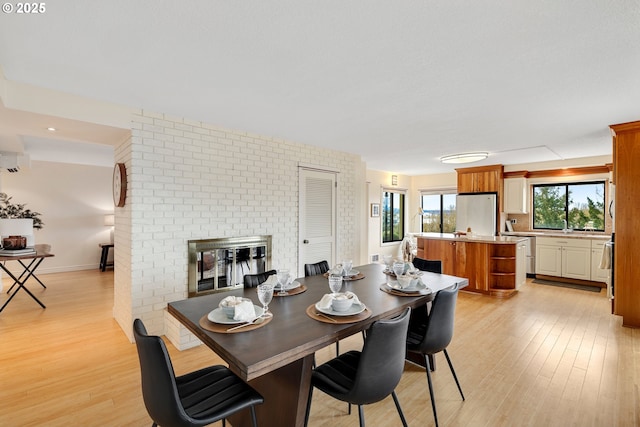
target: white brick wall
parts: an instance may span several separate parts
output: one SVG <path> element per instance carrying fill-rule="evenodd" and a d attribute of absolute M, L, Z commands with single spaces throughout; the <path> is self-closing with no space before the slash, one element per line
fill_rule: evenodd
<path fill-rule="evenodd" d="M 361 209 L 353 205 L 363 203 L 364 165 L 359 156 L 222 128 L 156 113 L 145 112 L 133 118 L 131 140 L 127 147 L 117 150 L 116 161 L 126 161 L 129 185 L 126 208 L 116 208 L 116 292 L 114 315 L 129 335 L 133 317 L 141 317 L 151 333 L 165 334 L 181 349 L 196 345 L 200 342 L 164 312 L 167 302 L 187 298 L 187 240 L 252 235 L 272 235 L 272 266 L 284 265 L 297 269 L 298 215 L 298 168 L 300 164 L 310 164 L 338 171 L 338 259 L 345 257 L 360 259 Z"/>

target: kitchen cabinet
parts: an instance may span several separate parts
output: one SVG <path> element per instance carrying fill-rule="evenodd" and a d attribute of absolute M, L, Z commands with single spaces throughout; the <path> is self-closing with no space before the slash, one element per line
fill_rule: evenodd
<path fill-rule="evenodd" d="M 474 193 L 491 192 L 502 193 L 502 187 L 503 165 L 494 165 L 488 166 L 468 168 L 456 169 L 457 173 L 457 179 L 458 193 Z"/>
<path fill-rule="evenodd" d="M 508 178 L 504 179 L 504 212 L 508 214 L 524 214 L 528 213 L 528 183 L 526 178 L 517 178 Z"/>
<path fill-rule="evenodd" d="M 615 296 L 614 303 L 614 313 L 621 316 L 623 326 L 640 327 L 640 295 L 639 264 L 637 260 L 639 244 L 640 218 L 637 208 L 640 204 L 640 137 L 640 121 L 610 125 L 613 138 L 613 179 L 615 183 L 615 239 L 614 276 L 613 280 Z"/>
<path fill-rule="evenodd" d="M 608 269 L 601 269 L 599 268 L 602 258 L 604 247 L 606 240 L 595 240 L 595 239 L 591 241 L 591 281 L 604 282 L 606 283 L 609 278 L 610 270 Z"/>
<path fill-rule="evenodd" d="M 510 297 L 526 280 L 526 247 L 523 239 L 502 237 L 481 238 L 476 239 L 463 237 L 453 238 L 446 234 L 430 233 L 424 233 L 433 235 L 429 237 L 417 236 L 417 254 L 418 258 L 441 260 L 443 273 L 467 278 L 470 285 L 463 290 L 467 291 L 488 294 L 499 297 Z"/>
<path fill-rule="evenodd" d="M 584 280 L 591 281 L 591 239 L 585 239 L 561 238 L 549 237 L 536 237 L 536 274 Z"/>

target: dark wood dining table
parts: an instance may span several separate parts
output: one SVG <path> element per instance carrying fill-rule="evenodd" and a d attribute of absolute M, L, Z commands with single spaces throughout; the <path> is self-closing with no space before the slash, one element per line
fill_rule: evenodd
<path fill-rule="evenodd" d="M 306 313 L 306 309 L 320 300 L 324 294 L 330 293 L 327 278 L 320 275 L 295 279 L 306 287 L 306 291 L 295 295 L 275 297 L 269 305 L 269 311 L 273 313 L 273 318 L 266 324 L 256 329 L 233 333 L 220 333 L 212 332 L 200 326 L 200 319 L 217 307 L 222 299 L 231 295 L 249 298 L 260 307 L 255 288 L 241 289 L 196 297 L 174 302 L 168 304 L 168 311 L 227 363 L 231 370 L 262 394 L 265 402 L 256 408 L 260 426 L 303 426 L 315 351 L 367 329 L 373 322 L 399 314 L 407 307 L 418 307 L 432 300 L 438 291 L 455 286 L 462 288 L 468 285 L 468 279 L 449 275 L 424 272 L 421 280 L 434 292 L 425 295 L 399 296 L 384 292 L 381 288 L 389 278 L 383 271 L 385 266 L 377 263 L 354 267 L 365 277 L 358 280 L 344 281 L 343 290 L 354 292 L 371 313 L 370 317 L 354 323 L 334 323 L 315 320 Z M 251 425 L 249 414 L 245 411 L 230 420 L 234 427 Z"/>

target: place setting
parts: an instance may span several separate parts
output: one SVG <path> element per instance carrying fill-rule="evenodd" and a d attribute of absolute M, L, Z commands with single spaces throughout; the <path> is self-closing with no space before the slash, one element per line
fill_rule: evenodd
<path fill-rule="evenodd" d="M 351 260 L 344 260 L 335 266 L 325 273 L 324 272 L 324 277 L 328 277 L 332 275 L 337 275 L 342 276 L 343 280 L 348 281 L 359 280 L 365 277 L 360 271 L 353 269 L 353 264 Z"/>
<path fill-rule="evenodd" d="M 387 293 L 399 296 L 410 296 L 427 295 L 432 293 L 432 291 L 422 280 L 421 276 L 410 273 L 395 275 L 395 280 L 388 276 L 386 282 L 380 286 L 380 289 Z"/>
<path fill-rule="evenodd" d="M 285 297 L 300 294 L 306 291 L 307 287 L 296 280 L 293 280 L 289 269 L 279 269 L 275 275 L 272 275 L 267 278 L 266 284 L 270 284 L 274 286 L 274 297 Z"/>
<path fill-rule="evenodd" d="M 306 311 L 307 315 L 313 319 L 326 323 L 333 323 L 340 324 L 357 322 L 365 319 L 371 316 L 371 311 L 358 298 L 356 294 L 350 291 L 344 292 L 340 292 L 343 282 L 343 276 L 339 275 L 329 275 L 328 280 L 331 293 L 324 295 L 320 301 L 307 307 Z"/>
<path fill-rule="evenodd" d="M 268 305 L 272 300 L 275 288 L 267 283 L 256 286 L 258 297 L 263 306 L 254 305 L 251 299 L 240 297 L 230 296 L 223 299 L 219 304 L 219 306 L 200 319 L 199 323 L 201 327 L 209 331 L 220 333 L 232 333 L 249 331 L 257 329 L 264 326 L 270 322 L 274 315 L 268 309 Z"/>

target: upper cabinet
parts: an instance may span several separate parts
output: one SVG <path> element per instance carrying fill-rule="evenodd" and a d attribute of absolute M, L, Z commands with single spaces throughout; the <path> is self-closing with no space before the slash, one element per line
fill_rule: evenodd
<path fill-rule="evenodd" d="M 508 214 L 524 214 L 528 213 L 528 185 L 527 178 L 523 177 L 518 177 L 514 178 L 504 178 L 504 212 Z"/>
<path fill-rule="evenodd" d="M 457 173 L 457 186 L 458 193 L 478 193 L 491 192 L 502 193 L 502 187 L 503 165 L 493 165 L 478 167 L 456 169 Z"/>

